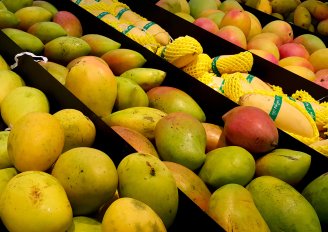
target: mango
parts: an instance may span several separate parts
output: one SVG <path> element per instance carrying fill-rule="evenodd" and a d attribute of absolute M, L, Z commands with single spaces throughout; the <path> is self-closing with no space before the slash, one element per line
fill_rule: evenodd
<path fill-rule="evenodd" d="M 57 178 L 65 190 L 73 210 L 73 216 L 79 216 L 88 215 L 95 212 L 106 202 L 114 196 L 118 183 L 118 177 L 115 165 L 110 157 L 105 153 L 95 148 L 83 147 L 76 147 L 62 153 L 54 165 L 51 172 L 52 175 Z"/>
<path fill-rule="evenodd" d="M 28 28 L 27 32 L 37 37 L 45 44 L 56 38 L 67 35 L 66 31 L 58 24 L 57 23 L 45 21 L 46 22 L 39 22 L 35 23 Z"/>
<path fill-rule="evenodd" d="M 314 208 L 319 218 L 321 223 L 326 224 L 328 223 L 328 201 L 327 197 L 328 191 L 328 173 L 324 173 L 313 180 L 303 189 L 302 194 L 309 202 Z"/>
<path fill-rule="evenodd" d="M 296 65 L 288 65 L 283 67 L 285 68 L 285 69 L 300 76 L 301 77 L 306 79 L 310 81 L 314 81 L 316 77 L 315 78 L 315 73 L 311 70 L 305 67 L 300 66 Z"/>
<path fill-rule="evenodd" d="M 9 66 L 3 57 L 0 55 L 0 70 L 10 70 L 10 67 Z"/>
<path fill-rule="evenodd" d="M 3 223 L 9 231 L 17 232 L 22 231 L 66 231 L 72 223 L 72 209 L 64 189 L 56 178 L 46 172 L 36 171 L 26 171 L 16 175 L 10 179 L 3 192 L 2 197 L 0 214 Z"/>
<path fill-rule="evenodd" d="M 262 31 L 262 27 L 261 23 L 257 17 L 252 13 L 248 11 L 245 11 L 246 13 L 249 17 L 251 21 L 250 28 L 249 32 L 246 38 L 248 42 L 252 37 L 261 33 Z"/>
<path fill-rule="evenodd" d="M 36 54 L 36 55 L 41 54 L 44 48 L 44 45 L 40 39 L 33 35 L 22 30 L 14 28 L 5 28 L 1 30 L 22 49 L 22 50 Z"/>
<path fill-rule="evenodd" d="M 149 100 L 147 95 L 145 91 L 133 80 L 128 78 L 122 77 L 116 77 L 117 87 L 117 94 L 114 106 L 115 110 L 120 110 L 132 107 L 139 106 L 148 106 L 149 104 Z"/>
<path fill-rule="evenodd" d="M 157 213 L 150 207 L 146 204 L 139 200 L 128 197 L 123 197 L 114 201 L 108 208 L 105 213 L 102 223 L 101 232 L 122 231 L 136 232 L 140 231 L 151 232 L 151 231 L 162 232 L 167 232 L 166 228 L 163 222 Z"/>
<path fill-rule="evenodd" d="M 309 61 L 310 60 L 303 58 L 305 57 L 295 56 L 290 56 L 279 60 L 278 65 L 282 67 L 289 66 L 301 66 L 310 69 L 312 71 L 314 71 L 314 67 L 313 66 Z"/>
<path fill-rule="evenodd" d="M 190 15 L 194 17 L 195 19 L 199 18 L 199 17 L 204 10 L 213 9 L 217 9 L 217 4 L 216 0 L 210 0 L 206 1 L 200 0 L 190 0 L 188 2 L 190 9 Z"/>
<path fill-rule="evenodd" d="M 188 2 L 184 0 L 160 0 L 156 2 L 156 5 L 172 13 L 182 12 L 189 15 L 190 13 L 190 8 Z"/>
<path fill-rule="evenodd" d="M 52 40 L 45 44 L 44 49 L 44 55 L 51 61 L 56 62 L 62 64 L 66 64 L 76 58 L 87 55 L 90 53 L 91 49 L 89 45 L 83 40 L 79 38 L 71 36 L 62 36 Z"/>
<path fill-rule="evenodd" d="M 41 61 L 37 63 L 39 64 L 45 69 L 56 79 L 63 85 L 65 84 L 67 75 L 69 70 L 69 69 L 62 65 L 51 61 L 49 61 L 45 62 Z"/>
<path fill-rule="evenodd" d="M 201 124 L 204 126 L 206 134 L 206 153 L 217 148 L 219 148 L 220 144 L 219 145 L 220 138 L 222 134 L 223 129 L 222 127 L 212 123 L 208 123 L 204 122 Z"/>
<path fill-rule="evenodd" d="M 178 207 L 178 189 L 173 175 L 161 160 L 149 154 L 133 153 L 124 157 L 119 164 L 117 168 L 119 184 L 118 190 L 120 197 L 130 197 L 145 203 L 157 213 L 167 229 L 171 226 L 175 219 Z"/>
<path fill-rule="evenodd" d="M 294 38 L 293 30 L 290 24 L 283 20 L 276 20 L 272 21 L 263 26 L 262 31 L 263 32 L 271 32 L 277 34 L 281 39 L 283 44 L 291 42 Z"/>
<path fill-rule="evenodd" d="M 119 76 L 126 71 L 131 69 L 134 68 L 142 67 L 146 62 L 146 60 L 141 53 L 138 52 L 130 49 L 123 48 L 119 48 L 107 52 L 100 57 L 104 60 L 105 60 L 115 75 Z"/>
<path fill-rule="evenodd" d="M 308 201 L 295 188 L 283 181 L 275 177 L 269 176 L 262 176 L 254 179 L 246 186 L 247 189 L 251 194 L 257 208 L 267 223 L 271 231 L 288 231 L 293 232 L 300 231 L 321 231 L 321 227 L 319 219 L 314 209 Z"/>
<path fill-rule="evenodd" d="M 113 50 L 120 48 L 121 44 L 120 43 L 113 40 L 108 37 L 98 34 L 87 34 L 80 37 L 80 38 L 87 42 L 91 48 L 90 56 L 91 55 L 98 56 L 100 57 L 107 52 Z"/>
<path fill-rule="evenodd" d="M 21 86 L 24 86 L 25 84 L 24 80 L 16 73 L 14 71 L 8 70 L 0 70 L 0 83 L 1 81 L 0 90 L 0 107 L 4 98 L 14 89 Z"/>
<path fill-rule="evenodd" d="M 224 0 L 226 1 L 222 1 L 220 5 L 219 4 L 218 9 L 226 13 L 227 12 L 231 10 L 232 9 L 236 9 L 243 10 L 243 8 L 239 2 L 235 0 Z"/>
<path fill-rule="evenodd" d="M 167 161 L 163 161 L 163 162 L 171 172 L 176 182 L 178 188 L 187 196 L 199 207 L 205 212 L 207 212 L 211 195 L 211 193 L 207 186 L 197 174 L 188 168 L 180 164 L 173 162 Z"/>
<path fill-rule="evenodd" d="M 320 21 L 317 26 L 317 30 L 318 34 L 322 35 L 323 36 L 328 36 L 328 19 L 323 19 L 325 20 Z"/>
<path fill-rule="evenodd" d="M 73 222 L 69 228 L 68 228 L 67 232 L 101 232 L 101 222 L 100 222 L 93 218 L 85 216 L 76 216 L 74 217 L 73 218 Z"/>
<path fill-rule="evenodd" d="M 51 114 L 44 112 L 30 112 L 25 115 L 16 122 L 9 135 L 7 147 L 8 151 L 8 155 L 11 161 L 17 170 L 21 172 L 32 170 L 47 171 L 57 159 L 61 153 L 64 145 L 64 131 L 59 121 Z"/>
<path fill-rule="evenodd" d="M 206 158 L 204 164 L 201 168 L 198 174 L 203 181 L 210 186 L 215 190 L 222 186 L 226 184 L 232 183 L 239 184 L 243 186 L 249 183 L 253 177 L 255 173 L 255 161 L 252 155 L 245 149 L 241 147 L 235 146 L 226 146 L 224 147 L 218 148 L 206 153 Z"/>
<path fill-rule="evenodd" d="M 251 195 L 249 191 L 241 185 L 230 183 L 232 184 L 226 184 L 214 191 L 210 198 L 209 205 L 208 213 L 225 231 L 230 232 L 250 232 L 248 231 L 257 232 L 269 232 L 270 230 L 267 224 L 256 207 Z"/>
<path fill-rule="evenodd" d="M 19 86 L 10 91 L 3 100 L 1 104 L 1 116 L 6 125 L 11 127 L 22 117 L 28 113 L 33 112 L 44 112 L 48 113 L 50 109 L 49 102 L 46 95 L 41 91 L 33 87 L 25 86 Z"/>
<path fill-rule="evenodd" d="M 9 10 L 7 8 L 1 0 L 0 5 L 0 10 Z"/>
<path fill-rule="evenodd" d="M 0 198 L 1 200 L 1 196 L 6 186 L 10 179 L 14 177 L 14 176 L 18 174 L 17 170 L 13 167 L 8 167 L 10 168 L 1 168 L 0 171 Z"/>
<path fill-rule="evenodd" d="M 108 65 L 101 61 L 100 61 L 98 57 L 88 56 L 90 57 L 76 58 L 80 60 L 76 64 L 71 67 L 68 74 L 66 78 L 65 87 L 70 91 L 96 114 L 100 117 L 103 117 L 111 113 L 114 106 L 117 93 L 117 85 L 115 77 L 112 72 L 109 68 Z M 94 72 L 95 69 L 98 72 Z"/>
<path fill-rule="evenodd" d="M 0 10 L 0 29 L 5 28 L 14 28 L 18 27 L 19 23 L 19 20 L 17 16 L 13 13 L 7 10 Z"/>
<path fill-rule="evenodd" d="M 64 130 L 65 139 L 64 146 L 62 152 L 69 150 L 76 147 L 90 147 L 93 145 L 96 135 L 96 129 L 94 123 L 85 115 L 81 111 L 74 109 L 67 108 L 60 110 L 52 115 L 59 121 L 62 126 Z"/>
<path fill-rule="evenodd" d="M 52 19 L 53 22 L 57 23 L 63 27 L 66 31 L 68 36 L 79 37 L 81 37 L 83 34 L 83 29 L 80 20 L 71 12 L 63 10 L 61 10 L 56 12 Z"/>
<path fill-rule="evenodd" d="M 46 1 L 42 0 L 34 0 L 32 4 L 32 6 L 38 6 L 43 8 L 49 11 L 52 15 L 52 18 L 58 11 L 58 9 L 52 4 Z"/>
<path fill-rule="evenodd" d="M 201 122 L 205 122 L 206 118 L 205 113 L 196 101 L 189 95 L 185 92 L 177 88 L 168 86 L 159 86 L 151 89 L 147 91 L 147 95 L 149 100 L 149 106 L 155 108 L 159 109 L 167 113 L 178 112 L 183 112 L 188 113 L 196 118 Z"/>
<path fill-rule="evenodd" d="M 328 48 L 322 48 L 317 50 L 311 54 L 309 60 L 313 66 L 314 67 L 314 71 L 316 72 L 322 69 L 327 69 L 328 67 L 328 66 L 327 62 L 324 61 L 328 59 Z"/>
<path fill-rule="evenodd" d="M 14 0 L 16 1 L 10 0 L 2 0 L 2 2 L 6 7 L 9 11 L 13 12 L 13 13 L 20 9 L 25 7 L 32 6 L 33 2 L 33 0 Z"/>
<path fill-rule="evenodd" d="M 50 21 L 52 17 L 52 13 L 47 10 L 41 7 L 35 6 L 28 6 L 30 7 L 26 7 L 22 8 L 15 12 L 16 17 L 20 20 L 19 21 L 18 28 L 22 30 L 27 31 L 29 27 L 38 22 Z"/>
<path fill-rule="evenodd" d="M 160 157 L 164 160 L 178 163 L 192 170 L 199 168 L 204 162 L 206 157 L 205 153 L 206 145 L 206 133 L 204 128 L 200 121 L 190 114 L 182 112 L 174 112 L 168 114 L 157 122 L 155 129 L 155 144 Z"/>
<path fill-rule="evenodd" d="M 119 76 L 124 77 L 134 80 L 137 83 L 146 91 L 147 91 L 155 87 L 157 87 L 161 85 L 164 80 L 166 76 L 166 72 L 162 70 L 154 68 L 145 68 L 142 67 L 138 68 L 133 68 L 128 70 L 124 72 Z"/>
<path fill-rule="evenodd" d="M 233 9 L 227 12 L 226 12 L 222 19 L 219 27 L 222 28 L 222 27 L 230 25 L 235 26 L 241 29 L 247 39 L 249 32 L 251 28 L 251 20 L 249 14 L 246 13 L 246 11 L 237 9 Z"/>
<path fill-rule="evenodd" d="M 7 149 L 7 146 L 9 134 L 11 132 L 7 131 L 0 131 L 0 169 L 9 168 L 9 167 L 13 167 L 13 165 L 9 157 Z"/>
<path fill-rule="evenodd" d="M 295 185 L 301 181 L 308 171 L 310 167 L 311 161 L 311 156 L 304 152 L 283 148 L 278 148 L 256 160 L 256 176 L 262 176 L 267 175 L 276 177 L 286 182 L 291 185 Z"/>
<path fill-rule="evenodd" d="M 326 48 L 326 46 L 322 39 L 317 36 L 313 34 L 302 34 L 294 38 L 293 42 L 302 44 L 307 50 L 308 51 L 310 55 L 314 52 L 319 49 Z"/>
<path fill-rule="evenodd" d="M 150 140 L 142 134 L 136 130 L 127 127 L 121 126 L 111 126 L 112 129 L 128 143 L 138 152 L 141 153 L 147 153 L 159 158 L 159 156 L 156 149 Z"/>

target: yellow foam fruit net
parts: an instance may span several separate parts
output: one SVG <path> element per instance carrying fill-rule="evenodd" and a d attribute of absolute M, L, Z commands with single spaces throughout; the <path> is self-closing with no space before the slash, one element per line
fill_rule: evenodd
<path fill-rule="evenodd" d="M 203 76 L 202 75 L 208 72 L 210 72 L 209 71 L 211 67 L 211 62 L 212 60 L 209 55 L 208 55 L 204 53 L 200 53 L 195 60 L 186 66 L 182 68 L 182 70 L 190 75 L 195 78 L 199 78 Z"/>
<path fill-rule="evenodd" d="M 222 86 L 218 89 L 222 89 L 225 96 L 237 103 L 238 103 L 239 99 L 243 94 L 244 96 L 245 91 L 243 90 L 242 81 L 247 81 L 245 76 L 243 75 L 239 72 L 235 72 L 230 74 L 226 73 L 221 76 L 224 80 L 222 83 Z"/>
<path fill-rule="evenodd" d="M 169 62 L 180 68 L 184 67 L 195 60 L 199 54 L 203 53 L 203 49 L 201 45 L 196 39 L 192 37 L 187 35 L 188 36 L 182 36 L 175 39 L 167 45 L 159 47 L 156 53 L 159 56 L 163 58 Z"/>
<path fill-rule="evenodd" d="M 252 53 L 248 51 L 244 51 L 237 54 L 231 55 L 215 56 L 212 60 L 211 68 L 214 73 L 219 76 L 226 73 L 242 72 L 246 73 L 250 71 L 252 69 L 253 63 L 253 57 Z"/>
<path fill-rule="evenodd" d="M 323 143 L 320 142 L 320 141 L 309 145 L 312 148 L 318 152 L 322 154 L 327 157 L 328 157 L 328 146 L 327 141 L 323 141 Z"/>
<path fill-rule="evenodd" d="M 217 87 L 219 86 L 213 86 L 213 78 L 217 76 L 213 73 L 207 72 L 205 73 L 200 77 L 196 79 L 198 79 L 198 80 L 207 85 L 213 88 Z"/>

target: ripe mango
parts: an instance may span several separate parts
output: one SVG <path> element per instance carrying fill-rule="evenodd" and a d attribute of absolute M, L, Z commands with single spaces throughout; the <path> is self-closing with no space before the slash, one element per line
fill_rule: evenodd
<path fill-rule="evenodd" d="M 310 203 L 314 208 L 320 220 L 323 224 L 327 224 L 328 222 L 328 201 L 327 197 L 328 191 L 328 173 L 324 173 L 310 182 L 307 186 L 303 189 L 302 194 Z"/>
<path fill-rule="evenodd" d="M 307 50 L 308 51 L 310 55 L 317 50 L 322 48 L 326 48 L 326 46 L 322 39 L 317 36 L 313 34 L 302 34 L 294 38 L 293 42 L 302 44 Z"/>
<path fill-rule="evenodd" d="M 147 232 L 148 231 L 165 232 L 167 231 L 163 222 L 157 213 L 153 209 L 143 202 L 139 200 L 128 197 L 123 197 L 114 201 L 108 208 L 105 213 L 102 223 L 101 230 L 102 232 L 123 231 L 136 232 L 143 231 Z"/>
<path fill-rule="evenodd" d="M 115 49 L 107 52 L 100 57 L 104 60 L 105 60 L 115 75 L 119 76 L 120 75 L 126 71 L 135 68 L 141 67 L 145 64 L 146 60 L 141 53 L 138 52 L 130 49 L 122 48 L 118 48 L 120 49 Z"/>
<path fill-rule="evenodd" d="M 120 110 L 132 107 L 139 106 L 148 106 L 149 104 L 149 100 L 147 95 L 145 91 L 133 80 L 128 78 L 122 77 L 116 77 L 117 87 L 117 94 L 114 107 L 116 110 Z"/>
<path fill-rule="evenodd" d="M 117 92 L 117 85 L 115 77 L 112 72 L 107 65 L 97 57 L 93 56 L 86 56 L 88 57 L 76 58 L 80 60 L 74 64 L 70 69 L 68 74 L 66 78 L 65 87 L 70 91 L 96 114 L 100 117 L 104 117 L 111 113 L 116 100 Z M 82 39 L 74 38 L 79 40 L 84 42 Z M 59 39 L 63 37 L 57 38 Z"/>
<path fill-rule="evenodd" d="M 151 141 L 139 132 L 133 129 L 127 127 L 121 126 L 111 126 L 112 129 L 118 134 L 128 143 L 138 152 L 141 153 L 147 153 L 159 158 L 158 154 L 155 147 L 154 146 Z"/>
<path fill-rule="evenodd" d="M 22 8 L 15 12 L 16 17 L 20 20 L 19 21 L 18 28 L 22 30 L 27 31 L 29 27 L 38 22 L 50 21 L 52 17 L 52 13 L 47 10 L 41 7 L 35 6 L 28 6 L 30 7 L 26 7 Z"/>
<path fill-rule="evenodd" d="M 280 148 L 275 150 L 263 156 L 256 160 L 256 176 L 262 176 L 267 175 L 276 177 L 292 185 L 296 185 L 306 174 L 309 169 L 311 161 L 311 157 L 309 154 L 299 151 L 288 149 Z"/>
<path fill-rule="evenodd" d="M 28 28 L 27 32 L 37 37 L 45 44 L 54 39 L 62 36 L 66 36 L 67 35 L 66 31 L 58 24 L 53 22 L 44 21 L 46 22 L 39 22 L 35 23 Z"/>
<path fill-rule="evenodd" d="M 10 67 L 9 66 L 3 57 L 0 55 L 0 70 L 10 70 Z"/>
<path fill-rule="evenodd" d="M 63 85 L 65 84 L 67 75 L 69 70 L 69 69 L 64 66 L 60 64 L 58 64 L 54 62 L 49 61 L 45 62 L 42 61 L 37 63 L 39 64 L 44 68 L 56 79 Z"/>
<path fill-rule="evenodd" d="M 178 112 L 183 112 L 188 113 L 195 117 L 201 122 L 205 122 L 206 118 L 205 113 L 195 100 L 189 95 L 185 92 L 177 88 L 168 86 L 159 86 L 151 89 L 147 92 L 150 107 L 156 108 L 161 110 L 167 113 Z"/>
<path fill-rule="evenodd" d="M 328 36 L 328 19 L 323 19 L 325 20 L 320 21 L 317 26 L 317 31 L 320 35 L 327 36 Z"/>
<path fill-rule="evenodd" d="M 117 168 L 119 183 L 118 191 L 120 197 L 130 197 L 145 203 L 157 213 L 163 222 L 166 228 L 169 228 L 172 224 L 175 218 L 178 208 L 178 188 L 171 172 L 160 159 L 148 154 L 136 153 L 132 153 L 122 159 Z"/>
<path fill-rule="evenodd" d="M 163 160 L 168 161 L 175 162 L 185 166 L 192 170 L 199 168 L 204 162 L 206 157 L 205 153 L 206 143 L 206 133 L 204 128 L 200 121 L 193 116 L 187 113 L 181 112 L 174 112 L 168 114 L 157 122 L 155 129 L 155 142 L 157 150 L 160 156 Z"/>
<path fill-rule="evenodd" d="M 72 209 L 64 189 L 56 178 L 46 172 L 36 171 L 27 171 L 18 174 L 11 178 L 3 191 L 1 209 L 1 218 L 3 223 L 9 231 L 17 232 L 22 231 L 66 231 L 72 223 Z"/>
<path fill-rule="evenodd" d="M 14 167 L 11 167 L 7 168 L 1 168 L 0 171 L 0 198 L 1 200 L 1 196 L 6 186 L 10 179 L 14 177 L 18 173 L 16 169 Z"/>
<path fill-rule="evenodd" d="M 158 69 L 152 68 L 145 68 L 141 67 L 139 68 L 133 68 L 126 71 L 119 76 L 124 77 L 125 77 L 133 80 L 139 84 L 145 91 L 147 91 L 155 87 L 157 87 L 161 85 L 164 80 L 166 76 L 166 72 Z"/>
<path fill-rule="evenodd" d="M 44 45 L 40 39 L 33 35 L 22 30 L 14 28 L 5 28 L 1 30 L 22 49 L 25 51 L 34 53 L 35 55 L 41 54 L 44 48 Z"/>
<path fill-rule="evenodd" d="M 308 201 L 295 189 L 290 185 L 283 181 L 275 177 L 269 176 L 261 176 L 252 180 L 246 187 L 250 192 L 257 208 L 267 223 L 271 231 L 279 231 L 302 232 L 304 231 L 321 232 L 321 227 L 319 219 L 314 209 Z"/>
<path fill-rule="evenodd" d="M 210 198 L 209 205 L 208 213 L 225 231 L 230 232 L 271 232 L 267 224 L 256 207 L 251 195 L 249 191 L 241 185 L 230 183 L 232 184 L 226 184 L 214 191 Z"/>
<path fill-rule="evenodd" d="M 328 48 L 322 48 L 317 50 L 311 54 L 309 60 L 314 67 L 315 72 L 316 72 L 322 69 L 327 69 L 328 67 L 328 63 L 326 62 L 325 62 L 328 58 Z"/>
<path fill-rule="evenodd" d="M 50 11 L 53 17 L 58 11 L 58 9 L 52 4 L 46 1 L 42 0 L 34 0 L 32 4 L 32 6 L 38 6 L 43 8 L 49 11 L 49 13 Z"/>
<path fill-rule="evenodd" d="M 17 87 L 24 86 L 25 84 L 24 80 L 16 73 L 14 71 L 8 70 L 0 70 L 0 84 L 1 82 L 0 89 L 0 107 L 3 100 L 10 92 L 11 91 Z"/>
<path fill-rule="evenodd" d="M 14 0 L 16 1 L 10 0 L 2 0 L 2 2 L 6 7 L 9 11 L 13 12 L 13 13 L 20 9 L 25 7 L 32 6 L 33 2 L 33 0 Z"/>
<path fill-rule="evenodd" d="M 81 37 L 83 33 L 83 29 L 80 21 L 73 13 L 68 11 L 60 10 L 53 16 L 52 21 L 61 25 L 66 31 L 68 36 L 79 37 Z"/>
<path fill-rule="evenodd" d="M 92 55 L 100 57 L 107 52 L 113 50 L 120 48 L 121 44 L 120 43 L 113 40 L 108 37 L 98 34 L 87 34 L 80 37 L 80 38 L 87 42 L 91 48 L 90 56 L 91 55 Z"/>
<path fill-rule="evenodd" d="M 0 29 L 5 28 L 16 28 L 19 24 L 19 20 L 15 14 L 7 10 L 0 10 Z"/>
<path fill-rule="evenodd" d="M 87 55 L 90 53 L 91 49 L 89 45 L 83 40 L 79 38 L 71 36 L 62 36 L 57 38 L 56 38 L 45 44 L 44 49 L 44 55 L 51 61 L 56 62 L 62 64 L 66 64 L 76 58 Z"/>
<path fill-rule="evenodd" d="M 169 169 L 173 175 L 175 179 L 178 188 L 185 194 L 196 204 L 204 211 L 207 212 L 211 195 L 211 193 L 207 186 L 197 174 L 188 168 L 180 164 L 174 162 L 166 161 L 162 161 Z"/>

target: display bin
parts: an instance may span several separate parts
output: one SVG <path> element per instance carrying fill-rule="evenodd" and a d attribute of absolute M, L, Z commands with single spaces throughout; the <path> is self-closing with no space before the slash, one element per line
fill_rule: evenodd
<path fill-rule="evenodd" d="M 188 35 L 193 37 L 199 41 L 202 46 L 205 53 L 212 57 L 229 54 L 235 54 L 245 50 L 189 22 L 170 12 L 155 5 L 156 1 L 152 0 L 121 0 L 120 2 L 124 3 L 129 6 L 131 10 L 150 20 L 155 22 L 165 29 L 173 39 L 182 36 Z M 254 54 L 254 63 L 250 74 L 257 76 L 264 81 L 274 85 L 281 86 L 286 94 L 290 95 L 299 90 L 306 90 L 316 99 L 325 99 L 328 95 L 328 90 L 287 70 L 264 59 Z M 252 8 L 245 6 L 251 12 L 259 16 L 262 24 L 276 19 L 272 16 L 264 13 Z M 303 29 L 292 25 L 295 30 L 295 34 L 306 31 Z"/>
<path fill-rule="evenodd" d="M 201 106 L 205 113 L 207 118 L 207 122 L 223 125 L 222 115 L 237 105 L 230 100 L 204 84 L 193 78 L 187 74 L 114 29 L 102 21 L 68 0 L 63 1 L 47 0 L 60 10 L 66 10 L 71 12 L 79 18 L 82 24 L 84 30 L 84 34 L 93 33 L 101 34 L 121 43 L 121 47 L 135 50 L 141 53 L 145 57 L 147 61 L 144 66 L 160 69 L 168 73 L 162 85 L 176 87 L 186 92 Z M 24 55 L 19 58 L 18 66 L 14 69 L 24 80 L 27 85 L 38 88 L 46 94 L 51 104 L 51 112 L 66 108 L 74 108 L 80 110 L 94 122 L 97 130 L 96 140 L 93 147 L 100 149 L 110 156 L 116 165 L 118 164 L 123 157 L 136 151 L 81 102 L 75 97 L 62 85 L 28 55 Z M 179 207 L 175 221 L 168 231 L 225 231 L 198 207 L 184 194 L 179 189 Z M 328 160 L 324 156 L 279 129 L 279 148 L 286 148 L 298 150 L 305 152 L 311 155 L 312 159 L 310 168 L 307 174 L 302 181 L 296 188 L 300 190 L 311 181 L 328 170 L 327 166 Z M 175 22 L 176 26 L 170 30 L 174 31 L 183 28 L 187 31 L 194 29 L 199 32 L 201 37 L 204 39 L 208 36 L 209 41 L 219 46 L 223 54 L 232 54 L 242 50 L 238 47 L 233 45 L 224 40 L 210 36 L 207 32 L 199 28 L 193 27 L 182 20 Z M 23 51 L 4 34 L 0 31 L 0 53 L 10 65 L 14 63 L 14 57 Z M 129 6 L 137 12 L 141 12 L 150 14 L 160 18 L 167 17 L 168 12 L 145 1 L 139 9 L 136 3 L 129 3 L 126 1 Z M 292 89 L 301 82 L 298 76 L 294 83 L 286 82 L 286 88 Z M 269 65 L 269 63 L 262 59 L 258 59 L 256 66 Z M 177 18 L 169 16 L 166 20 L 171 21 L 172 25 Z M 278 72 L 275 67 L 267 66 L 274 72 Z M 5 124 L 1 121 L 0 129 L 5 129 Z M 1 224 L 0 231 L 7 231 Z M 201 42 L 204 47 L 210 48 L 208 45 Z M 281 73 L 286 76 L 286 71 Z M 156 20 L 149 17 L 153 21 L 157 22 Z M 145 13 L 143 17 L 148 17 Z"/>

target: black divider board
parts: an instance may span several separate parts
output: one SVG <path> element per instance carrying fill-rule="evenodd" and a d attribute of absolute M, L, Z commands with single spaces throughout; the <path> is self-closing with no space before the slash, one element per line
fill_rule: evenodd
<path fill-rule="evenodd" d="M 229 54 L 236 54 L 245 50 L 211 33 L 159 7 L 153 4 L 158 1 L 150 0 L 146 1 L 142 0 L 120 0 L 131 8 L 130 9 L 146 18 L 157 23 L 169 33 L 173 39 L 181 36 L 190 35 L 198 40 L 202 46 L 205 53 L 212 57 Z M 328 94 L 328 90 L 277 65 L 275 65 L 268 61 L 254 54 L 253 53 L 254 61 L 253 67 L 250 73 L 258 77 L 264 81 L 274 85 L 281 86 L 286 94 L 290 95 L 299 90 L 307 90 L 314 98 L 318 100 L 327 96 Z M 266 14 L 262 12 L 259 12 L 262 17 L 265 18 Z M 268 15 L 270 20 L 275 17 Z M 302 29 L 297 27 L 296 32 Z M 250 8 L 253 13 L 255 9 Z"/>
<path fill-rule="evenodd" d="M 27 85 L 38 88 L 46 94 L 50 102 L 53 112 L 63 108 L 74 108 L 80 110 L 94 122 L 97 130 L 96 142 L 92 146 L 103 151 L 110 156 L 116 165 L 121 161 L 123 157 L 136 151 L 128 144 L 99 118 L 88 108 L 55 79 L 44 69 L 34 61 L 31 57 L 24 55 L 19 60 L 19 66 L 13 70 L 22 76 Z M 224 231 L 219 225 L 206 214 L 179 189 L 179 206 L 175 221 L 168 230 L 170 232 L 189 230 L 190 231 L 210 231 L 208 232 Z M 124 47 L 132 49 L 148 51 L 133 41 L 128 39 L 123 35 L 102 22 L 92 15 L 83 10 L 78 6 L 68 1 L 67 3 L 59 2 L 50 2 L 60 9 L 70 11 L 80 18 L 85 29 L 86 33 L 93 33 L 106 34 L 111 38 L 122 43 Z M 0 52 L 9 64 L 13 63 L 15 55 L 23 51 L 0 30 Z M 158 58 L 156 67 L 166 70 L 166 65 L 169 65 L 168 69 L 170 69 L 171 77 L 175 79 L 175 67 L 169 64 L 160 64 L 162 60 Z M 3 224 L 0 222 L 0 231 L 7 231 Z M 149 50 L 148 57 L 146 53 L 145 56 L 152 61 L 151 55 L 155 57 Z M 191 78 L 181 71 L 185 76 L 185 80 Z M 89 24 L 83 24 L 84 20 Z M 221 96 L 222 100 L 228 100 Z M 204 84 L 202 87 L 209 88 Z M 189 82 L 186 86 L 190 86 Z M 214 97 L 219 95 L 215 94 Z"/>

